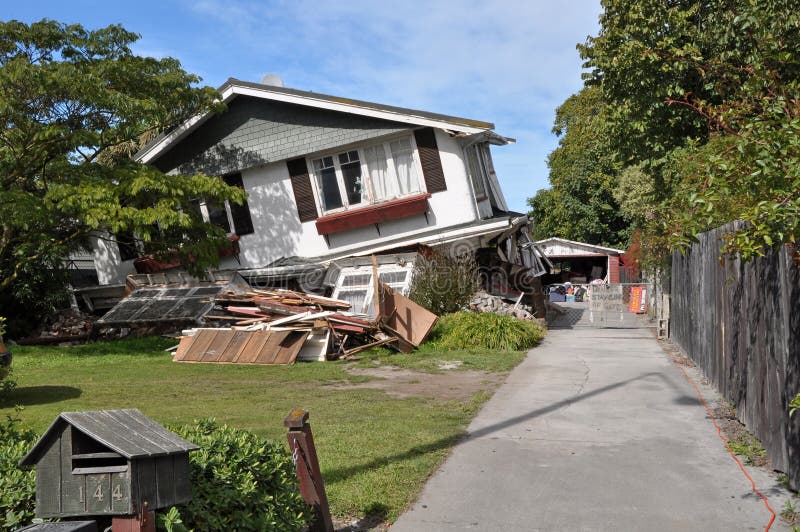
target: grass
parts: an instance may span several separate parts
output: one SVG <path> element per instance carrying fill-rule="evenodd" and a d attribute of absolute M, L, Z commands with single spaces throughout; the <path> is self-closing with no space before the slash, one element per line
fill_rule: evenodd
<path fill-rule="evenodd" d="M 746 433 L 736 440 L 729 440 L 729 445 L 732 451 L 737 455 L 744 457 L 746 465 L 758 465 L 766 458 L 766 451 L 757 439 L 748 433 Z"/>
<path fill-rule="evenodd" d="M 438 347 L 449 349 L 525 350 L 536 346 L 545 335 L 545 329 L 537 323 L 493 313 L 455 312 L 440 317 L 430 335 L 429 341 Z"/>
<path fill-rule="evenodd" d="M 163 350 L 176 342 L 159 338 L 142 338 L 69 347 L 13 347 L 16 389 L 0 396 L 0 416 L 14 413 L 15 404 L 25 407 L 19 415 L 25 423 L 41 433 L 61 411 L 127 408 L 137 408 L 160 423 L 173 426 L 192 424 L 196 419 L 210 417 L 284 442 L 283 419 L 292 407 L 308 409 L 332 511 L 340 517 L 373 514 L 392 520 L 408 505 L 490 394 L 483 390 L 464 402 L 415 397 L 403 399 L 393 398 L 382 391 L 370 389 L 340 389 L 332 385 L 369 380 L 346 373 L 344 362 L 306 363 L 293 366 L 246 366 L 173 363 Z M 507 372 L 522 360 L 524 353 L 461 351 L 439 353 L 425 349 L 414 355 L 369 354 L 369 359 L 422 371 L 437 371 L 439 361 L 462 360 L 462 368 Z"/>
<path fill-rule="evenodd" d="M 373 367 L 375 362 L 428 373 L 441 373 L 440 365 L 449 362 L 462 363 L 448 371 L 471 370 L 479 370 L 493 372 L 504 372 L 509 371 L 518 365 L 526 356 L 526 351 L 510 351 L 477 349 L 441 350 L 429 344 L 424 344 L 413 354 L 401 354 L 382 348 L 373 349 L 360 354 L 357 365 L 361 367 Z"/>
<path fill-rule="evenodd" d="M 794 525 L 800 522 L 800 514 L 797 507 L 791 500 L 787 500 L 784 505 L 783 509 L 780 513 L 781 518 L 787 523 L 791 525 Z"/>

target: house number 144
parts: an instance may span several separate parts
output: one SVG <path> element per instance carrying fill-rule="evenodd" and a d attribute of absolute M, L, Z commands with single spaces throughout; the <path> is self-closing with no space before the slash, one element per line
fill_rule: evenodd
<path fill-rule="evenodd" d="M 104 498 L 103 488 L 102 484 L 98 484 L 92 496 L 95 499 L 99 502 L 103 502 Z M 113 488 L 112 492 L 112 496 L 114 500 L 119 501 L 123 499 L 121 487 L 118 483 Z M 84 503 L 84 490 L 82 486 L 79 489 L 79 501 Z"/>

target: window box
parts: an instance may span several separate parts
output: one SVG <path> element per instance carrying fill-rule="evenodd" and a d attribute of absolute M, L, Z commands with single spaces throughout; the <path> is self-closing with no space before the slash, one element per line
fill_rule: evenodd
<path fill-rule="evenodd" d="M 133 263 L 136 272 L 140 274 L 155 273 L 180 267 L 181 263 L 177 253 L 172 252 L 161 260 L 164 262 L 157 261 L 153 255 L 146 255 L 136 258 Z M 233 257 L 238 261 L 240 252 L 239 239 L 239 235 L 230 235 L 227 237 L 230 244 L 222 247 L 217 251 L 220 258 Z"/>
<path fill-rule="evenodd" d="M 318 234 L 325 235 L 397 219 L 401 219 L 426 212 L 428 208 L 428 200 L 431 196 L 430 192 L 379 204 L 344 212 L 340 212 L 318 218 L 316 224 Z"/>

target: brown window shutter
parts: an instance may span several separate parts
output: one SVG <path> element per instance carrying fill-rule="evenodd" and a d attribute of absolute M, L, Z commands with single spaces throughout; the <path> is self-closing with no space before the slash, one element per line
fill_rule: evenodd
<path fill-rule="evenodd" d="M 426 184 L 427 192 L 434 193 L 447 190 L 438 148 L 433 128 L 417 129 L 414 133 L 422 167 L 424 177 Z"/>
<path fill-rule="evenodd" d="M 310 178 L 308 171 L 306 162 L 304 158 L 286 161 L 289 172 L 295 200 L 300 221 L 303 222 L 312 221 L 318 218 L 318 214 Z"/>

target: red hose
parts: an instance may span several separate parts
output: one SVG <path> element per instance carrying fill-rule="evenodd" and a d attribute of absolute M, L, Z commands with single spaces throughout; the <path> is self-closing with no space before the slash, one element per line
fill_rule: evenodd
<path fill-rule="evenodd" d="M 725 438 L 715 416 L 705 400 L 699 388 L 680 363 L 670 354 L 670 357 L 675 366 L 679 368 L 687 381 L 691 384 L 703 405 L 713 424 L 717 431 L 719 437 L 731 456 L 736 462 L 742 472 L 750 482 L 753 492 L 759 496 L 767 509 L 771 513 L 771 517 L 765 528 L 765 532 L 769 531 L 776 518 L 776 513 L 770 505 L 767 498 L 758 490 L 753 479 L 744 466 L 738 457 L 731 448 L 726 437 Z"/>

